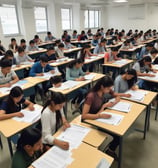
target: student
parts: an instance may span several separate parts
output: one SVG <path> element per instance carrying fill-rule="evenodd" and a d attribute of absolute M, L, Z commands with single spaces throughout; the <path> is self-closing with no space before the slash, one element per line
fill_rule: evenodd
<path fill-rule="evenodd" d="M 56 59 L 55 51 L 54 47 L 51 47 L 47 49 L 46 53 L 43 53 L 42 55 L 35 60 L 38 61 L 39 61 L 41 56 L 45 56 L 48 58 L 48 63 L 51 63 L 55 61 Z"/>
<path fill-rule="evenodd" d="M 35 44 L 34 40 L 30 40 L 29 42 L 29 46 L 27 48 L 28 53 L 30 51 L 38 51 L 39 49 L 37 45 Z"/>
<path fill-rule="evenodd" d="M 47 36 L 45 38 L 45 42 L 56 40 L 56 39 L 52 34 L 52 33 L 48 31 L 47 34 Z"/>
<path fill-rule="evenodd" d="M 56 54 L 56 58 L 59 59 L 65 57 L 64 54 L 64 44 L 62 43 L 60 43 L 57 48 L 55 54 Z"/>
<path fill-rule="evenodd" d="M 18 49 L 18 44 L 17 46 L 16 39 L 14 38 L 11 39 L 11 44 L 9 44 L 9 50 L 12 50 L 14 54 L 15 53 L 16 53 Z"/>
<path fill-rule="evenodd" d="M 78 31 L 74 30 L 72 35 L 72 39 L 75 40 L 79 39 L 78 38 L 77 32 Z"/>
<path fill-rule="evenodd" d="M 22 47 L 18 47 L 18 50 L 16 51 L 18 51 L 15 55 L 16 62 L 18 65 L 23 64 L 26 62 L 34 62 L 34 60 L 26 54 L 25 53 L 24 49 Z"/>
<path fill-rule="evenodd" d="M 139 36 L 136 34 L 135 34 L 131 41 L 132 41 L 132 45 L 136 46 L 140 44 L 139 41 Z"/>
<path fill-rule="evenodd" d="M 77 59 L 73 61 L 69 64 L 68 68 L 66 68 L 66 80 L 82 81 L 84 81 L 85 80 L 84 75 L 88 74 L 88 71 L 87 73 L 83 72 L 82 68 L 84 61 L 81 59 Z M 78 89 L 78 93 L 76 93 L 76 97 L 75 97 L 73 102 L 71 103 L 76 104 L 76 106 L 80 104 L 79 103 L 83 100 L 85 93 L 86 95 L 87 89 L 83 87 Z"/>
<path fill-rule="evenodd" d="M 120 49 L 129 49 L 133 48 L 133 46 L 131 42 L 132 41 L 128 39 L 125 41 L 124 42 L 121 47 Z"/>
<path fill-rule="evenodd" d="M 98 81 L 88 94 L 85 99 L 85 100 L 82 111 L 82 118 L 83 120 L 88 119 L 94 120 L 100 118 L 107 118 L 107 119 L 111 117 L 111 115 L 107 114 L 101 114 L 101 112 L 103 112 L 105 108 L 111 107 L 117 103 L 118 101 L 118 99 L 117 99 L 113 102 L 106 102 L 105 99 L 105 94 L 106 94 L 110 93 L 112 89 L 113 83 L 112 79 L 108 76 L 106 76 Z M 117 136 L 115 136 L 113 140 L 110 144 L 108 149 L 107 149 L 106 153 L 110 155 L 116 159 L 117 159 L 117 155 L 116 155 L 115 151 L 119 143 L 119 140 Z"/>
<path fill-rule="evenodd" d="M 13 50 L 7 50 L 4 56 L 4 58 L 12 61 L 12 65 L 17 65 L 16 60 L 12 51 Z"/>
<path fill-rule="evenodd" d="M 143 46 L 139 55 L 138 59 L 142 59 L 145 55 L 148 55 L 153 48 L 153 44 L 149 43 L 145 46 L 144 47 Z"/>
<path fill-rule="evenodd" d="M 137 74 L 136 70 L 132 69 L 128 69 L 127 71 L 122 74 L 121 74 L 118 76 L 116 78 L 114 82 L 114 91 L 118 93 L 123 93 L 130 89 L 135 90 L 136 88 L 135 83 L 136 85 L 137 79 Z M 124 96 L 129 96 L 129 97 L 131 96 L 127 94 Z"/>
<path fill-rule="evenodd" d="M 12 163 L 11 168 L 28 168 L 35 160 L 41 156 L 42 152 L 42 137 L 41 133 L 38 129 L 34 128 L 28 128 L 24 130 L 23 130 L 20 137 L 18 141 L 17 148 L 17 149 L 12 159 Z"/>
<path fill-rule="evenodd" d="M 76 47 L 71 44 L 69 39 L 67 39 L 63 42 L 64 46 L 64 49 L 69 49 L 74 48 Z"/>
<path fill-rule="evenodd" d="M 6 49 L 4 47 L 1 43 L 1 39 L 0 42 L 0 56 L 5 54 Z"/>
<path fill-rule="evenodd" d="M 138 61 L 133 65 L 133 69 L 135 69 L 137 73 L 137 76 L 146 76 L 153 77 L 156 75 L 152 74 L 146 72 L 153 71 L 151 67 L 151 63 L 152 61 L 150 56 L 147 56 Z M 138 80 L 138 84 L 139 88 L 149 90 L 149 85 L 146 83 L 149 83 L 143 80 Z"/>
<path fill-rule="evenodd" d="M 21 39 L 20 42 L 20 46 L 18 47 L 22 47 L 24 50 L 25 51 L 27 47 L 26 44 L 26 40 L 25 39 Z"/>
<path fill-rule="evenodd" d="M 50 78 L 50 81 L 51 87 L 57 88 L 61 86 L 62 84 L 62 82 L 63 80 L 61 76 L 54 76 Z"/>
<path fill-rule="evenodd" d="M 5 100 L 3 100 L 2 104 L 0 106 L 0 120 L 3 120 L 11 118 L 16 116 L 19 117 L 23 117 L 23 113 L 20 112 L 22 108 L 22 105 L 26 105 L 29 109 L 29 110 L 33 111 L 34 109 L 33 105 L 34 105 L 33 103 L 28 100 L 26 100 L 23 96 L 23 91 L 20 87 L 16 86 L 17 87 L 12 88 L 8 96 Z"/>
<path fill-rule="evenodd" d="M 89 30 L 88 28 L 87 34 L 88 38 L 91 38 L 93 35 L 90 28 Z"/>
<path fill-rule="evenodd" d="M 98 42 L 98 35 L 93 35 L 93 39 L 92 39 L 91 43 L 93 46 L 97 46 Z"/>
<path fill-rule="evenodd" d="M 0 62 L 0 67 L 1 65 L 0 72 L 0 87 L 9 87 L 18 81 L 19 79 L 15 72 L 11 69 L 12 63 L 12 61 L 4 58 L 2 58 Z"/>
<path fill-rule="evenodd" d="M 84 45 L 80 52 L 78 54 L 78 58 L 80 58 L 84 60 L 86 59 L 84 58 L 87 58 L 91 56 L 96 56 L 96 54 L 92 54 L 90 51 L 91 47 L 89 44 L 85 44 L 87 45 Z"/>
<path fill-rule="evenodd" d="M 100 42 L 99 44 L 98 42 L 98 44 L 95 48 L 93 52 L 95 54 L 102 54 L 106 52 L 106 48 L 105 48 L 107 40 L 106 39 L 102 39 Z"/>
<path fill-rule="evenodd" d="M 118 60 L 120 60 L 122 59 L 118 57 L 118 52 L 119 54 L 118 49 L 119 48 L 113 47 L 115 48 L 111 48 L 111 50 L 109 52 L 105 53 L 104 60 L 104 64 L 111 63 L 112 63 Z M 108 67 L 104 66 L 103 68 L 105 68 L 103 70 L 105 74 L 108 73 L 110 73 L 111 70 L 112 73 L 112 79 L 116 79 L 115 78 L 118 74 L 117 69 L 116 69 L 112 67 Z"/>
<path fill-rule="evenodd" d="M 111 51 L 107 52 L 104 57 L 104 64 L 109 63 L 111 63 L 117 60 L 118 60 L 122 59 L 116 56 L 118 56 L 118 50 L 119 52 L 118 48 L 113 47 L 112 49 L 111 47 Z"/>
<path fill-rule="evenodd" d="M 105 33 L 104 32 L 104 28 L 101 28 L 100 31 L 102 37 L 104 38 Z"/>
<path fill-rule="evenodd" d="M 85 40 L 89 39 L 88 38 L 86 35 L 84 30 L 82 30 L 80 35 L 78 37 L 78 41 Z"/>
<path fill-rule="evenodd" d="M 158 50 L 154 49 L 156 48 L 153 48 L 148 55 L 149 56 L 150 56 L 152 60 L 155 59 L 158 53 Z"/>
<path fill-rule="evenodd" d="M 56 40 L 55 43 L 55 48 L 54 46 L 55 52 L 57 50 L 58 46 L 61 42 L 61 40 Z"/>
<path fill-rule="evenodd" d="M 114 28 L 111 28 L 110 31 L 110 36 L 113 36 L 114 34 Z"/>
<path fill-rule="evenodd" d="M 42 141 L 44 145 L 44 148 L 47 150 L 52 146 L 54 145 L 59 147 L 65 150 L 68 150 L 69 148 L 69 143 L 65 141 L 60 140 L 54 137 L 53 135 L 62 125 L 64 130 L 69 127 L 70 127 L 70 125 L 66 119 L 64 115 L 63 109 L 65 102 L 65 98 L 63 94 L 59 92 L 53 92 L 50 99 L 46 102 L 42 111 L 41 121 L 42 127 Z"/>
<path fill-rule="evenodd" d="M 62 41 L 65 41 L 67 39 L 71 40 L 71 37 L 66 30 L 63 32 L 62 39 Z"/>
<path fill-rule="evenodd" d="M 33 41 L 34 39 L 35 44 L 37 45 L 42 43 L 42 41 L 37 34 L 36 36 L 35 34 Z"/>
<path fill-rule="evenodd" d="M 131 37 L 133 34 L 132 30 L 130 29 L 126 36 L 129 37 Z"/>
<path fill-rule="evenodd" d="M 157 39 L 154 45 L 154 47 L 157 51 L 158 49 L 158 41 Z"/>
<path fill-rule="evenodd" d="M 55 73 L 54 68 L 48 64 L 48 58 L 45 56 L 41 56 L 40 59 L 41 60 L 35 63 L 34 64 L 31 69 L 29 75 L 33 77 L 36 76 L 43 76 L 44 74 L 42 73 L 49 72 L 50 71 L 53 75 Z"/>

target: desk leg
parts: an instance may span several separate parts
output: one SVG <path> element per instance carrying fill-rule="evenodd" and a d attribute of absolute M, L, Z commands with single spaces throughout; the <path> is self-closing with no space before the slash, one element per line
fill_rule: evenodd
<path fill-rule="evenodd" d="M 0 144 L 2 150 L 3 148 L 3 143 L 2 145 L 1 134 L 0 137 Z"/>
<path fill-rule="evenodd" d="M 148 118 L 147 131 L 149 131 L 150 127 L 150 115 L 151 107 L 151 103 L 148 107 L 147 105 L 148 114 Z"/>
<path fill-rule="evenodd" d="M 155 116 L 155 120 L 157 120 L 158 112 L 158 102 L 157 100 L 156 112 Z"/>
<path fill-rule="evenodd" d="M 122 159 L 123 145 L 123 136 L 120 136 L 119 139 L 119 155 L 118 168 L 121 168 L 122 164 Z"/>
<path fill-rule="evenodd" d="M 8 141 L 8 145 L 11 157 L 13 156 L 13 152 L 11 142 L 9 137 L 7 140 Z"/>
<path fill-rule="evenodd" d="M 149 118 L 148 120 L 149 116 L 149 106 L 147 106 L 146 111 L 145 121 L 144 126 L 144 135 L 143 139 L 145 140 L 146 139 L 146 135 L 148 124 Z"/>

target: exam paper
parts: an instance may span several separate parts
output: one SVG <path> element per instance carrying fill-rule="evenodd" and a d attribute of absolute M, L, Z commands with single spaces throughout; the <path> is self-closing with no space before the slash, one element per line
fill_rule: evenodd
<path fill-rule="evenodd" d="M 107 114 L 111 115 L 111 118 L 106 119 L 102 118 L 96 119 L 97 121 L 112 125 L 119 125 L 122 120 L 123 120 L 124 116 L 122 115 L 116 114 L 109 112 L 103 112 L 100 114 Z"/>
<path fill-rule="evenodd" d="M 133 90 L 129 90 L 125 92 L 125 94 L 129 94 L 132 96 L 128 98 L 126 99 L 129 99 L 139 101 L 143 101 L 145 96 L 147 93 L 146 91 Z"/>
<path fill-rule="evenodd" d="M 37 121 L 41 118 L 41 113 L 42 107 L 34 105 L 34 109 L 35 107 L 34 111 L 29 111 L 31 110 L 25 109 L 21 110 L 21 112 L 25 115 L 22 117 L 13 117 L 14 120 L 21 122 L 33 123 Z"/>
<path fill-rule="evenodd" d="M 84 78 L 87 80 L 92 80 L 95 76 L 95 74 L 87 74 L 89 75 L 85 75 Z"/>
<path fill-rule="evenodd" d="M 80 84 L 82 82 L 78 81 L 75 81 L 69 80 L 63 83 L 61 83 L 63 84 L 59 87 L 55 89 L 61 90 L 64 90 L 72 88 Z"/>
<path fill-rule="evenodd" d="M 128 113 L 129 112 L 131 108 L 131 104 L 126 102 L 120 102 L 122 101 L 119 102 L 113 106 L 108 109 L 111 109 L 124 112 Z"/>
<path fill-rule="evenodd" d="M 118 60 L 112 63 L 113 64 L 119 65 L 123 65 L 127 63 L 127 60 L 123 59 L 119 60 Z"/>

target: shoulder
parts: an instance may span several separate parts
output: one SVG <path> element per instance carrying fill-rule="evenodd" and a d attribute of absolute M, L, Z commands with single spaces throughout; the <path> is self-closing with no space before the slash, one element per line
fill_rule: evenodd
<path fill-rule="evenodd" d="M 12 162 L 12 168 L 17 168 L 26 167 L 27 165 L 26 166 L 26 161 L 24 157 L 24 153 L 21 151 L 16 151 L 13 157 Z"/>

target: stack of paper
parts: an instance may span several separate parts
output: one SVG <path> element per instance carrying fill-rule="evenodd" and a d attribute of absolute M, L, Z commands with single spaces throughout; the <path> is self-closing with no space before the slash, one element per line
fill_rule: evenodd
<path fill-rule="evenodd" d="M 112 107 L 108 108 L 111 109 L 119 111 L 126 112 L 128 113 L 129 112 L 131 108 L 131 104 L 130 103 L 122 102 L 121 101 L 119 102 Z"/>
<path fill-rule="evenodd" d="M 87 74 L 89 75 L 85 75 L 84 78 L 87 80 L 92 80 L 95 76 L 95 74 Z"/>
<path fill-rule="evenodd" d="M 12 87 L 2 87 L 0 90 L 0 91 L 2 94 L 6 94 L 7 93 L 8 94 L 13 87 L 18 86 L 22 88 L 25 86 L 22 86 L 28 82 L 27 80 L 19 80 L 19 81 L 12 85 L 10 86 Z"/>
<path fill-rule="evenodd" d="M 41 113 L 42 107 L 38 106 L 35 105 L 34 108 L 36 108 L 32 111 L 28 110 L 25 109 L 20 111 L 25 115 L 22 117 L 13 117 L 14 120 L 21 122 L 33 123 L 37 121 L 41 118 Z"/>
<path fill-rule="evenodd" d="M 82 82 L 69 80 L 63 83 L 62 84 L 61 86 L 56 89 L 60 90 L 64 90 L 72 88 L 80 84 Z"/>
<path fill-rule="evenodd" d="M 33 163 L 32 165 L 36 168 L 64 168 L 67 166 L 65 165 L 71 164 L 73 160 L 71 156 L 72 154 L 68 149 L 67 151 L 60 148 L 56 146 L 53 147 L 47 151 L 47 152 L 34 162 Z"/>
<path fill-rule="evenodd" d="M 143 101 L 144 98 L 147 93 L 146 91 L 134 90 L 128 90 L 128 91 L 124 93 L 129 94 L 132 96 L 128 98 L 126 99 L 129 99 L 139 101 Z"/>
<path fill-rule="evenodd" d="M 86 135 L 87 135 L 90 130 L 90 128 L 87 128 L 79 125 L 73 124 L 72 124 L 70 128 L 66 129 L 66 131 L 62 132 L 58 137 L 58 139 L 69 142 L 70 149 L 74 149 L 74 148 L 76 149 L 82 142 L 82 141 Z"/>
<path fill-rule="evenodd" d="M 111 64 L 122 65 L 123 65 L 127 63 L 127 60 L 123 59 L 119 60 L 118 60 Z"/>
<path fill-rule="evenodd" d="M 122 120 L 123 120 L 124 116 L 122 115 L 112 113 L 108 112 L 103 112 L 100 114 L 107 114 L 111 115 L 111 118 L 107 119 L 102 118 L 96 119 L 97 121 L 112 125 L 119 125 Z"/>

